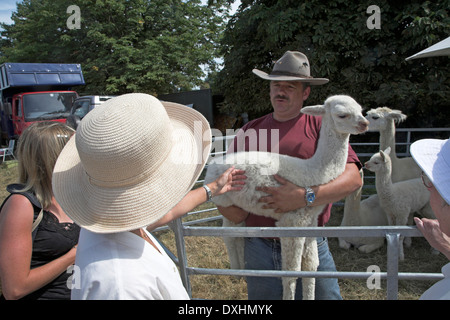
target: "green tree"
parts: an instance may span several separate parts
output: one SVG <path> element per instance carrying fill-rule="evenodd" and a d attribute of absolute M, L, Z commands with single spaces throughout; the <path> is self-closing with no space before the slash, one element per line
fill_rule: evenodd
<path fill-rule="evenodd" d="M 329 78 L 330 82 L 324 86 L 314 87 L 307 103 L 312 104 L 320 103 L 331 94 L 350 94 L 367 109 L 386 105 L 394 109 L 399 109 L 409 116 L 405 125 L 413 127 L 448 126 L 450 98 L 450 66 L 448 57 L 440 57 L 406 61 L 405 58 L 449 36 L 450 32 L 449 0 L 434 1 L 402 0 L 393 1 L 381 0 L 352 1 L 338 0 L 325 1 L 315 0 L 303 1 L 281 0 L 243 0 L 239 9 L 229 22 L 222 38 L 224 67 L 215 79 L 219 91 L 224 94 L 226 103 L 224 109 L 239 112 L 248 112 L 251 118 L 269 112 L 271 108 L 268 96 L 268 82 L 260 79 L 251 73 L 253 68 L 270 71 L 274 60 L 278 59 L 286 50 L 297 50 L 306 53 L 312 66 L 312 76 Z M 375 3 L 380 9 L 381 29 L 368 28 L 367 21 L 373 13 L 367 13 L 367 8 Z"/>
<path fill-rule="evenodd" d="M 130 92 L 144 92 L 154 94 L 161 94 L 191 89 L 202 83 L 205 68 L 212 72 L 217 69 L 218 44 L 228 12 L 229 4 L 224 0 L 209 1 L 207 5 L 202 5 L 200 0 L 79 0 L 75 1 L 61 0 L 25 0 L 17 5 L 17 10 L 12 17 L 14 24 L 8 25 L 2 24 L 1 61 L 31 62 L 81 63 L 87 85 L 84 91 L 91 94 L 120 94 Z M 67 12 L 67 7 L 75 3 L 80 9 L 80 29 L 69 28 L 66 23 L 71 14 Z"/>

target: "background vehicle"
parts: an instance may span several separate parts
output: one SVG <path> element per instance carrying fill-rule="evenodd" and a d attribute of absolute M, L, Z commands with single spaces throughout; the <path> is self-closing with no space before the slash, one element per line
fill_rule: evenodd
<path fill-rule="evenodd" d="M 97 106 L 110 99 L 115 96 L 84 96 L 77 98 L 74 102 L 70 111 L 70 115 L 67 118 L 67 124 L 73 128 L 76 129 L 79 123 L 84 116 L 90 111 Z"/>
<path fill-rule="evenodd" d="M 85 84 L 80 64 L 23 63 L 5 63 L 0 66 L 0 143 L 6 143 L 6 140 L 16 139 L 22 132 L 27 127 L 33 122 L 49 120 L 50 121 L 57 121 L 65 123 L 74 101 L 78 96 L 77 92 L 71 90 L 72 86 L 81 85 Z"/>

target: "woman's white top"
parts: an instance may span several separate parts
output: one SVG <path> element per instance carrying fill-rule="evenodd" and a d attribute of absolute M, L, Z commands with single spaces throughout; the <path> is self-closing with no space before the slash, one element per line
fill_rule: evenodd
<path fill-rule="evenodd" d="M 107 234 L 94 233 L 82 228 L 77 249 L 75 265 L 72 276 L 72 300 L 105 300 L 156 299 L 190 299 L 183 285 L 176 266 L 163 249 L 150 233 L 146 232 L 160 251 L 159 252 L 149 243 L 137 235 L 130 232 Z"/>
<path fill-rule="evenodd" d="M 426 291 L 423 294 L 420 298 L 422 300 L 450 300 L 450 263 L 449 263 L 442 267 L 442 272 L 445 278 L 436 283 Z"/>

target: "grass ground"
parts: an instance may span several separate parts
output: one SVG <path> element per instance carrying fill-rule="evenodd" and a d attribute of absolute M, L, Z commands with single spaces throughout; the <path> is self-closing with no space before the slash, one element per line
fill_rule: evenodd
<path fill-rule="evenodd" d="M 247 296 L 245 279 L 228 276 L 219 276 L 197 275 L 190 277 L 192 288 L 193 298 L 202 299 L 245 300 Z M 185 241 L 189 267 L 214 268 L 229 268 L 229 263 L 226 248 L 221 237 L 186 237 Z M 386 270 L 386 246 L 370 254 L 364 254 L 354 249 L 344 250 L 339 247 L 337 238 L 329 238 L 329 245 L 335 261 L 338 271 L 353 271 L 366 272 L 368 266 L 375 265 L 379 266 L 382 272 Z M 432 255 L 429 244 L 422 238 L 414 238 L 412 246 L 405 249 L 405 260 L 399 263 L 399 272 L 426 272 L 437 273 L 441 272 L 441 267 L 449 261 L 442 255 Z M 342 297 L 347 300 L 381 300 L 386 299 L 386 282 L 381 280 L 381 289 L 367 289 L 366 280 L 356 279 L 339 279 Z M 423 292 L 434 283 L 429 281 L 401 280 L 399 284 L 399 300 L 417 300 Z M 0 165 L 0 202 L 8 195 L 5 189 L 6 185 L 15 182 L 17 178 L 17 169 L 13 162 L 8 162 Z M 155 234 L 172 252 L 176 253 L 176 247 L 172 231 L 160 231 Z M 332 218 L 327 226 L 339 226 L 342 219 L 343 207 L 334 207 L 332 213 Z M 195 215 L 195 219 L 218 215 L 217 210 L 212 212 Z M 221 226 L 221 220 L 207 223 L 207 225 Z M 196 209 L 201 209 L 211 206 L 211 204 L 205 204 Z"/>

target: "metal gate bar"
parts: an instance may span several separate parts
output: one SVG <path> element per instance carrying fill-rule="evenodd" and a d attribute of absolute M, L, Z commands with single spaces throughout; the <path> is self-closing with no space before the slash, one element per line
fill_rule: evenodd
<path fill-rule="evenodd" d="M 188 294 L 192 297 L 192 292 L 190 282 L 190 275 L 222 275 L 272 277 L 294 276 L 299 277 L 321 277 L 361 279 L 367 279 L 375 274 L 371 272 L 344 272 L 304 271 L 298 272 L 294 271 L 262 270 L 209 269 L 205 268 L 193 268 L 188 266 L 184 242 L 184 236 L 244 237 L 315 237 L 319 236 L 330 237 L 385 237 L 387 241 L 387 272 L 376 273 L 381 279 L 387 279 L 387 300 L 398 300 L 398 283 L 399 279 L 408 280 L 441 280 L 444 276 L 440 273 L 398 273 L 398 266 L 400 237 L 423 237 L 417 227 L 400 226 L 356 227 L 316 227 L 298 228 L 288 227 L 284 228 L 278 227 L 257 228 L 253 227 L 238 228 L 234 227 L 198 227 L 186 226 L 181 223 L 181 219 L 177 219 L 174 230 L 176 239 L 180 274 Z"/>

